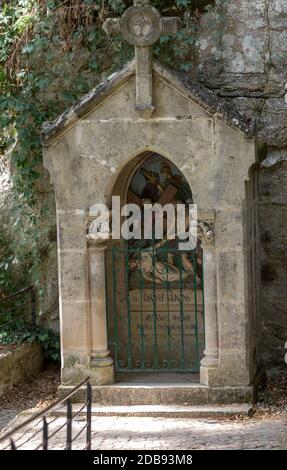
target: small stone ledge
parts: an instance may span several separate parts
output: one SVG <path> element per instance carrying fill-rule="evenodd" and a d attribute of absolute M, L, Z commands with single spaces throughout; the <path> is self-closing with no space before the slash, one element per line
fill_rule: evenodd
<path fill-rule="evenodd" d="M 111 406 L 115 404 L 118 406 L 148 406 L 155 405 L 176 406 L 213 405 L 254 404 L 254 386 L 232 387 L 210 387 L 198 384 L 179 384 L 145 385 L 141 384 L 133 385 L 127 383 L 119 385 L 119 384 L 99 386 L 93 386 L 92 390 L 94 406 Z M 81 403 L 85 401 L 86 397 L 86 387 L 84 386 L 78 390 L 72 398 L 73 403 Z M 61 385 L 59 388 L 59 397 L 62 398 L 67 394 L 72 391 L 73 386 Z"/>
<path fill-rule="evenodd" d="M 4 351 L 0 353 L 0 397 L 11 388 L 26 378 L 37 375 L 43 365 L 43 352 L 41 346 L 37 343 L 27 344 L 29 343 L 21 343 L 16 349 Z"/>
<path fill-rule="evenodd" d="M 238 416 L 250 416 L 252 411 L 252 406 L 247 404 L 236 404 L 234 405 L 223 405 L 181 406 L 148 405 L 134 406 L 92 406 L 92 415 L 100 417 L 110 416 L 127 417 L 145 417 L 168 418 L 189 418 L 193 419 L 200 418 L 222 418 Z M 63 417 L 66 416 L 66 407 L 61 407 L 52 411 L 51 416 Z M 73 412 L 83 416 L 86 414 L 86 410 L 79 411 L 83 404 L 75 404 L 73 408 Z"/>

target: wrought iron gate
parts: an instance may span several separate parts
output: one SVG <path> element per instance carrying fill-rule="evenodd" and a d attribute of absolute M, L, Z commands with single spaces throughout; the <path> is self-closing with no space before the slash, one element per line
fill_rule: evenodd
<path fill-rule="evenodd" d="M 141 241 L 133 244 L 126 242 L 119 246 L 113 246 L 108 257 L 112 273 L 112 286 L 109 279 L 108 298 L 113 305 L 108 320 L 109 326 L 110 348 L 114 358 L 116 371 L 121 372 L 171 371 L 186 372 L 198 372 L 200 361 L 204 347 L 204 324 L 203 279 L 201 250 L 195 250 L 191 252 L 180 251 L 171 243 Z"/>

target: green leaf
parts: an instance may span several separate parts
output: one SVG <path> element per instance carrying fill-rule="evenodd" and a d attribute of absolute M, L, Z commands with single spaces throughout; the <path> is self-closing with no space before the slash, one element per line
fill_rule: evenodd
<path fill-rule="evenodd" d="M 34 342 L 36 338 L 35 335 L 32 335 L 27 338 L 27 342 L 30 343 Z"/>
<path fill-rule="evenodd" d="M 36 48 L 34 43 L 32 42 L 28 43 L 22 48 L 22 53 L 25 54 L 32 54 L 34 52 Z"/>
<path fill-rule="evenodd" d="M 48 78 L 41 78 L 39 79 L 38 79 L 36 83 L 37 87 L 41 90 L 45 88 L 49 85 L 50 82 Z"/>
<path fill-rule="evenodd" d="M 160 38 L 160 43 L 163 44 L 168 42 L 172 37 L 171 35 L 162 35 Z"/>
<path fill-rule="evenodd" d="M 49 338 L 49 335 L 46 333 L 39 335 L 39 337 L 38 337 L 40 341 L 44 342 L 45 341 Z"/>
<path fill-rule="evenodd" d="M 97 61 L 95 60 L 93 60 L 89 62 L 89 68 L 92 70 L 99 70 L 99 65 Z"/>

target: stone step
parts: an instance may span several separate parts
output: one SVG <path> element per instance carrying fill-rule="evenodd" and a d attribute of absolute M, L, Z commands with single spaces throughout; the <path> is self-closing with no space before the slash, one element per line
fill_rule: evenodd
<path fill-rule="evenodd" d="M 168 418 L 219 418 L 239 416 L 250 416 L 252 409 L 252 405 L 242 404 L 236 404 L 234 405 L 215 405 L 193 406 L 172 406 L 156 405 L 150 406 L 146 405 L 140 406 L 92 406 L 92 415 L 102 417 L 114 416 L 123 417 L 145 417 Z M 78 413 L 79 416 L 86 416 L 86 408 L 79 412 L 83 405 L 84 404 L 73 404 L 73 413 Z M 61 406 L 61 407 L 51 412 L 51 416 L 66 416 L 66 406 Z"/>
<path fill-rule="evenodd" d="M 252 386 L 238 387 L 209 387 L 198 384 L 188 384 L 184 383 L 172 384 L 137 384 L 117 383 L 113 385 L 99 386 L 93 386 L 93 404 L 104 406 L 142 406 L 165 405 L 186 406 L 216 404 L 228 404 L 241 403 L 250 404 L 254 402 L 254 389 Z M 84 386 L 73 396 L 72 401 L 76 403 L 85 402 L 86 390 Z M 59 386 L 59 395 L 62 397 L 73 390 L 73 386 Z"/>

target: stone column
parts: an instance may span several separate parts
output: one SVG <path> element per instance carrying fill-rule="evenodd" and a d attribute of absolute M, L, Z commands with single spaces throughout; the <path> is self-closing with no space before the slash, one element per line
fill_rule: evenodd
<path fill-rule="evenodd" d="M 106 246 L 104 240 L 90 238 L 87 239 L 88 245 L 89 267 L 90 284 L 91 326 L 91 368 L 93 372 L 91 379 L 94 385 L 106 385 L 114 382 L 114 369 L 113 360 L 108 349 L 107 338 L 107 320 L 106 297 L 105 260 L 105 254 Z"/>
<path fill-rule="evenodd" d="M 214 244 L 214 240 L 213 223 L 204 221 L 199 223 L 198 227 L 199 231 L 198 237 L 202 240 L 204 277 L 204 291 L 205 325 L 205 344 L 204 357 L 201 362 L 200 373 L 200 383 L 206 385 L 216 385 L 216 378 L 219 362 L 218 333 L 217 300 L 217 271 L 216 252 Z"/>

